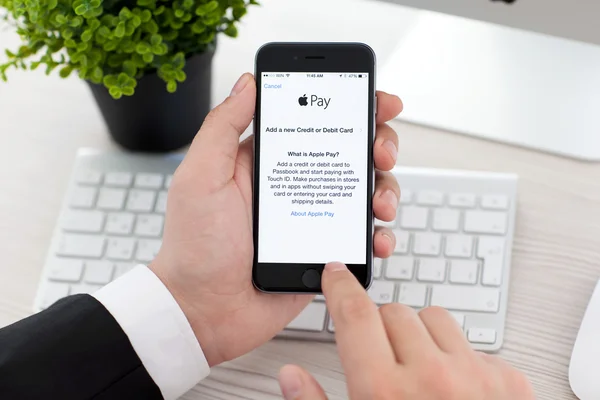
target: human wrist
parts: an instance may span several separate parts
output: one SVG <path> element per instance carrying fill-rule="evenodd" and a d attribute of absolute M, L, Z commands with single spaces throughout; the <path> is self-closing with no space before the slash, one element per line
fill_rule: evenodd
<path fill-rule="evenodd" d="M 189 298 L 177 283 L 175 279 L 170 278 L 167 268 L 163 267 L 161 262 L 157 257 L 148 267 L 158 278 L 171 294 L 186 318 L 199 344 L 210 367 L 217 365 L 225 361 L 220 352 L 214 332 L 208 319 L 204 315 L 196 301 L 189 301 Z"/>

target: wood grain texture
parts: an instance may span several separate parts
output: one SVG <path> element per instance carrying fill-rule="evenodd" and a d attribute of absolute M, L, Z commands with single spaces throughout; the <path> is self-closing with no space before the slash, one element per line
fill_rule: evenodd
<path fill-rule="evenodd" d="M 582 316 L 592 291 L 600 275 L 600 165 L 571 160 L 395 121 L 391 123 L 400 136 L 400 163 L 404 165 L 512 172 L 520 175 L 516 237 L 514 245 L 505 346 L 499 355 L 529 375 L 540 400 L 573 400 L 567 377 L 569 358 Z M 4 259 L 0 266 L 0 326 L 4 326 L 30 314 L 42 265 L 76 151 L 78 147 L 114 148 L 87 87 L 75 77 L 62 81 L 55 77 L 46 78 L 41 72 L 27 73 L 20 71 L 10 74 L 10 84 L 0 83 L 0 253 Z M 267 400 L 280 398 L 276 377 L 278 369 L 286 363 L 298 363 L 314 373 L 333 400 L 346 398 L 344 378 L 333 344 L 275 340 L 241 358 L 213 369 L 211 376 L 185 395 L 182 399 L 254 399 Z M 215 61 L 214 101 L 224 98 L 240 72 L 252 69 L 253 55 L 259 44 L 270 40 L 317 39 L 314 33 L 303 36 L 297 23 L 280 19 L 273 25 L 273 16 L 283 14 L 289 2 L 264 1 L 265 6 L 253 11 L 241 30 L 242 40 L 222 39 Z M 333 25 L 322 39 L 375 41 L 373 29 L 364 34 L 353 32 L 352 25 Z M 354 7 L 339 7 L 347 10 L 346 21 L 363 20 L 368 7 L 360 2 Z M 17 38 L 0 21 L 0 47 L 17 45 Z M 377 50 L 384 49 L 383 41 L 372 46 Z M 383 24 L 378 32 L 387 32 L 388 24 Z M 236 63 L 231 62 L 231 54 L 236 54 Z"/>

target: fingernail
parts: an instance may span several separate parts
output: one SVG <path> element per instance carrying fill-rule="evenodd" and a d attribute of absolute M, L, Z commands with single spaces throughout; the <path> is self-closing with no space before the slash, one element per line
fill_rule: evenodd
<path fill-rule="evenodd" d="M 394 245 L 394 239 L 389 233 L 383 232 L 382 235 L 389 241 L 392 246 Z"/>
<path fill-rule="evenodd" d="M 393 190 L 389 189 L 384 192 L 379 196 L 382 200 L 390 205 L 395 209 L 397 209 L 398 205 L 398 198 Z"/>
<path fill-rule="evenodd" d="M 331 262 L 327 264 L 326 263 L 325 269 L 328 271 L 333 272 L 347 270 L 347 268 L 345 264 L 338 262 Z"/>
<path fill-rule="evenodd" d="M 250 79 L 250 74 L 248 73 L 244 73 L 238 80 L 232 89 L 230 94 L 230 98 L 242 92 L 248 83 Z"/>
<path fill-rule="evenodd" d="M 301 378 L 298 372 L 291 368 L 287 368 L 289 369 L 284 369 L 280 375 L 280 384 L 283 396 L 285 400 L 294 400 L 300 397 L 302 388 L 302 383 Z"/>
<path fill-rule="evenodd" d="M 395 162 L 397 159 L 397 155 L 398 151 L 396 145 L 390 140 L 385 140 L 382 146 L 387 150 L 392 157 Z"/>

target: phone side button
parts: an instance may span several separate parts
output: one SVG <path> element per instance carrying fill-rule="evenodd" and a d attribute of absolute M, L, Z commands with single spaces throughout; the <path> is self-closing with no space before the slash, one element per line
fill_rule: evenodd
<path fill-rule="evenodd" d="M 321 277 L 318 271 L 314 269 L 308 269 L 303 273 L 302 277 L 302 281 L 304 285 L 308 288 L 312 289 L 317 288 L 320 286 Z"/>

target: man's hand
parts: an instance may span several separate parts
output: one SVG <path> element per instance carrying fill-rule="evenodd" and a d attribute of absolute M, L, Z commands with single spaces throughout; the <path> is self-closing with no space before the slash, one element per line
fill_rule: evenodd
<path fill-rule="evenodd" d="M 526 377 L 499 358 L 472 350 L 462 331 L 454 319 L 446 310 L 436 307 L 427 308 L 418 313 L 406 306 L 399 304 L 387 304 L 378 309 L 355 278 L 342 263 L 331 263 L 326 266 L 322 279 L 322 285 L 329 311 L 334 322 L 336 342 L 347 381 L 350 400 L 384 399 L 405 400 L 437 399 L 443 400 L 534 400 L 533 391 Z M 289 365 L 282 368 L 279 379 L 285 400 L 327 400 L 324 391 L 310 374 L 298 366 Z"/>
<path fill-rule="evenodd" d="M 269 340 L 289 323 L 311 300 L 313 296 L 263 294 L 254 288 L 251 281 L 253 253 L 252 228 L 252 137 L 240 144 L 238 139 L 251 122 L 254 114 L 256 89 L 252 74 L 244 74 L 236 84 L 228 98 L 208 115 L 182 163 L 175 173 L 169 194 L 162 248 L 150 267 L 171 292 L 188 319 L 210 366 L 241 356 Z M 399 98 L 383 93 L 378 93 L 377 135 L 374 146 L 374 159 L 377 170 L 376 189 L 373 201 L 374 214 L 381 220 L 390 221 L 395 218 L 400 192 L 397 182 L 389 172 L 396 162 L 398 140 L 395 132 L 383 123 L 399 114 L 403 106 Z M 377 229 L 374 238 L 374 252 L 377 257 L 389 257 L 395 245 L 395 238 L 389 229 Z"/>

